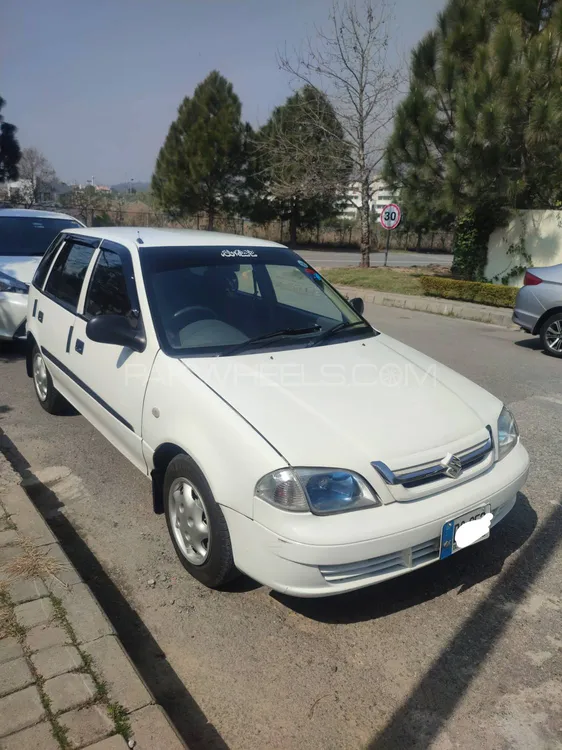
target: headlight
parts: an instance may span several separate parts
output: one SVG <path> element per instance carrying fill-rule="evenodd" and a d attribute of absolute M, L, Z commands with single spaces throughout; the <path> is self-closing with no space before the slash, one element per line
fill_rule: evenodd
<path fill-rule="evenodd" d="M 323 469 L 300 468 L 296 469 L 282 469 L 268 474 L 257 483 L 255 490 L 256 496 L 273 505 L 288 511 L 301 512 L 311 511 L 320 515 L 337 513 L 381 505 L 380 500 L 362 477 L 353 472 L 337 469 Z"/>
<path fill-rule="evenodd" d="M 28 292 L 28 285 L 4 273 L 0 272 L 0 292 L 14 292 L 18 293 L 27 294 Z"/>
<path fill-rule="evenodd" d="M 504 406 L 498 419 L 498 458 L 502 459 L 514 448 L 518 440 L 519 433 L 516 421 L 514 417 L 508 409 Z"/>

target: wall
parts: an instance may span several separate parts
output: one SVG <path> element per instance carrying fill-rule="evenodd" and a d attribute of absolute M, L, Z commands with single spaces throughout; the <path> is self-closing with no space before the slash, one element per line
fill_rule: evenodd
<path fill-rule="evenodd" d="M 490 236 L 488 246 L 488 259 L 485 271 L 486 278 L 491 279 L 495 276 L 501 277 L 514 267 L 525 263 L 519 256 L 509 257 L 506 252 L 511 244 L 517 244 L 523 235 L 525 239 L 525 251 L 531 255 L 534 267 L 557 265 L 562 263 L 562 211 L 548 210 L 525 210 L 517 213 L 510 221 L 508 226 L 495 230 Z M 523 274 L 509 280 L 509 284 L 513 286 L 521 286 L 523 278 Z"/>

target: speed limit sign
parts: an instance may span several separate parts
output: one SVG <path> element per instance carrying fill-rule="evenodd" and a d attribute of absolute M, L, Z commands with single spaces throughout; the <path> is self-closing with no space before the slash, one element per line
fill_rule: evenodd
<path fill-rule="evenodd" d="M 391 203 L 383 208 L 380 217 L 380 222 L 383 228 L 389 230 L 393 230 L 397 228 L 401 220 L 401 210 L 397 204 Z"/>

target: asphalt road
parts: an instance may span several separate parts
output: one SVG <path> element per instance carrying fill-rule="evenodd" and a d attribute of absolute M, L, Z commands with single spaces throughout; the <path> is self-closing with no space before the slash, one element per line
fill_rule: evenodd
<path fill-rule="evenodd" d="M 326 250 L 298 250 L 299 254 L 313 266 L 325 268 L 334 268 L 360 265 L 360 252 L 334 252 Z M 438 265 L 443 266 L 451 266 L 453 255 L 446 253 L 441 254 L 437 253 L 393 252 L 388 255 L 388 267 L 404 267 Z M 384 252 L 371 253 L 371 266 L 380 266 L 384 265 Z"/>
<path fill-rule="evenodd" d="M 429 567 L 396 580 L 349 595 L 323 600 L 299 600 L 278 596 L 244 578 L 228 592 L 210 592 L 187 576 L 174 557 L 162 516 L 152 515 L 149 483 L 80 416 L 50 417 L 39 407 L 17 351 L 10 347 L 0 348 L 0 426 L 12 460 L 71 556 L 112 618 L 125 645 L 159 701 L 163 703 L 192 750 L 229 747 L 235 750 L 271 748 L 320 750 L 410 748 L 446 750 L 481 747 L 489 750 L 562 748 L 562 639 L 561 554 L 562 362 L 543 355 L 536 340 L 516 331 L 392 308 L 369 306 L 367 316 L 380 328 L 462 372 L 499 396 L 513 409 L 532 460 L 530 479 L 514 510 L 488 540 Z"/>

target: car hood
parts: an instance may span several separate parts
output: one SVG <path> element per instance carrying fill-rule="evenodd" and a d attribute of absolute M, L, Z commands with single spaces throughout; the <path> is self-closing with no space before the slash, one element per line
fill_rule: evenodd
<path fill-rule="evenodd" d="M 229 357 L 184 359 L 184 364 L 243 417 L 293 466 L 338 467 L 365 471 L 372 461 L 383 461 L 392 467 L 411 466 L 426 460 L 445 445 L 457 450 L 487 436 L 486 425 L 495 423 L 501 410 L 501 402 L 481 388 L 443 365 L 381 333 L 375 337 L 304 349 L 272 351 Z"/>
<path fill-rule="evenodd" d="M 0 272 L 25 283 L 30 284 L 33 278 L 36 269 L 41 259 L 41 256 L 8 256 L 0 255 Z"/>

